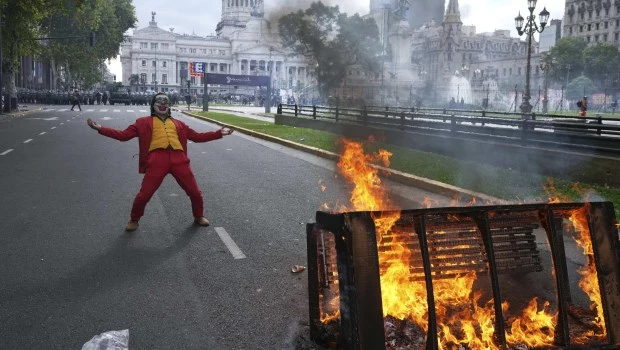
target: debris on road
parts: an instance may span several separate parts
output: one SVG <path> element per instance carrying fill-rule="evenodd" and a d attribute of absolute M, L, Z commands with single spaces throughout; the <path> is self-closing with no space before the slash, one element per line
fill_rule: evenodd
<path fill-rule="evenodd" d="M 128 350 L 128 346 L 129 330 L 125 328 L 125 330 L 105 332 L 95 336 L 82 346 L 82 350 Z"/>
<path fill-rule="evenodd" d="M 294 265 L 291 270 L 292 273 L 299 273 L 305 271 L 306 268 L 304 266 L 298 265 Z"/>

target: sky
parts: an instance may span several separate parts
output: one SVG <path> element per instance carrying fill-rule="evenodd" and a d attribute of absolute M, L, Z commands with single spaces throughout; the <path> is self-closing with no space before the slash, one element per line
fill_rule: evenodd
<path fill-rule="evenodd" d="M 156 11 L 155 19 L 159 27 L 168 30 L 173 27 L 176 33 L 196 34 L 200 36 L 214 35 L 216 26 L 220 19 L 222 5 L 221 0 L 182 0 L 177 7 L 172 7 L 169 0 L 133 0 L 137 19 L 137 28 L 145 28 L 151 20 L 151 12 Z M 527 0 L 459 0 L 462 21 L 466 25 L 475 25 L 478 33 L 485 32 L 491 32 L 497 29 L 510 29 L 514 37 L 518 36 L 514 27 L 514 19 L 520 11 L 524 18 L 527 11 Z M 284 13 L 307 7 L 313 0 L 264 0 L 266 17 L 270 19 L 270 15 L 277 12 Z M 368 13 L 370 0 L 322 0 L 327 4 L 339 6 L 341 11 L 350 14 L 358 13 L 362 15 Z M 562 19 L 564 11 L 565 0 L 538 0 L 537 7 L 533 13 L 538 14 L 545 6 L 551 14 L 550 19 Z M 119 82 L 121 75 L 121 65 L 118 58 L 107 63 L 109 68 Z M 128 34 L 132 33 L 131 29 Z"/>

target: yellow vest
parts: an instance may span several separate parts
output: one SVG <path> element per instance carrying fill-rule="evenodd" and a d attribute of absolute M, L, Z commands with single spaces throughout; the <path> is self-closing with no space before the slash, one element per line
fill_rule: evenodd
<path fill-rule="evenodd" d="M 149 152 L 158 149 L 167 149 L 170 145 L 173 150 L 183 150 L 181 143 L 180 143 L 176 127 L 172 120 L 170 118 L 166 118 L 164 122 L 158 117 L 153 117 L 153 127 L 151 143 L 149 148 Z"/>

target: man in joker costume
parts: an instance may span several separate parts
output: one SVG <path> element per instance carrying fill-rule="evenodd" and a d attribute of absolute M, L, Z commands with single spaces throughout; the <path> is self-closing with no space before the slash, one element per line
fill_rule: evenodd
<path fill-rule="evenodd" d="M 203 197 L 190 167 L 190 161 L 187 156 L 187 141 L 200 142 L 206 142 L 222 138 L 223 136 L 232 134 L 233 130 L 226 127 L 214 132 L 198 133 L 182 122 L 171 117 L 170 106 L 170 101 L 167 95 L 163 93 L 158 93 L 151 99 L 151 116 L 138 118 L 135 123 L 123 131 L 104 127 L 88 118 L 87 122 L 90 127 L 96 130 L 102 135 L 122 141 L 127 141 L 135 137 L 139 139 L 139 172 L 144 174 L 140 191 L 136 196 L 131 211 L 130 220 L 126 227 L 126 231 L 131 232 L 138 228 L 140 218 L 144 215 L 145 206 L 159 187 L 168 173 L 172 174 L 175 179 L 191 200 L 192 210 L 195 223 L 201 226 L 208 226 L 209 222 L 204 216 Z"/>

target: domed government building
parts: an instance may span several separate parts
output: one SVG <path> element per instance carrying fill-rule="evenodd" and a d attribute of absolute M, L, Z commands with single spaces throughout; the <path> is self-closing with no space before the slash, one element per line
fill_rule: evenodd
<path fill-rule="evenodd" d="M 501 85 L 513 85 L 525 80 L 527 43 L 520 38 L 510 37 L 510 30 L 497 30 L 491 33 L 476 33 L 475 26 L 462 24 L 458 0 L 449 0 L 447 6 L 444 1 L 430 0 L 370 0 L 370 14 L 377 22 L 384 51 L 382 72 L 364 72 L 360 67 L 350 66 L 341 90 L 333 93 L 345 98 L 355 96 L 369 103 L 396 105 L 409 105 L 417 98 L 444 102 L 452 98 L 465 99 L 466 103 L 479 103 L 483 95 L 491 89 L 498 90 Z M 272 23 L 266 19 L 263 0 L 222 0 L 221 19 L 213 36 L 175 33 L 173 27 L 168 30 L 158 27 L 154 11 L 148 27 L 135 30 L 121 47 L 122 83 L 136 91 L 158 91 L 187 93 L 187 80 L 190 80 L 190 93 L 200 95 L 204 93 L 204 78 L 188 74 L 191 62 L 204 62 L 206 73 L 270 76 L 274 91 L 299 97 L 311 98 L 318 96 L 314 79 L 313 63 L 281 45 L 277 23 Z M 532 86 L 540 85 L 542 75 L 538 68 L 538 43 L 534 43 Z M 217 91 L 218 87 L 214 87 L 208 91 Z M 135 74 L 140 78 L 136 85 Z M 135 81 L 130 84 L 132 74 Z"/>
<path fill-rule="evenodd" d="M 214 36 L 203 36 L 174 33 L 173 28 L 166 30 L 158 27 L 154 11 L 148 27 L 135 30 L 121 47 L 121 57 L 123 85 L 130 86 L 130 76 L 135 74 L 139 75 L 139 83 L 131 89 L 141 91 L 151 90 L 167 92 L 175 91 L 187 94 L 187 79 L 190 80 L 191 94 L 203 95 L 204 78 L 192 76 L 188 73 L 190 62 L 205 62 L 205 73 L 271 76 L 273 89 L 304 89 L 313 79 L 312 72 L 307 61 L 302 57 L 298 57 L 281 45 L 277 29 L 277 24 L 271 23 L 264 18 L 264 0 L 222 0 L 222 15 Z"/>

